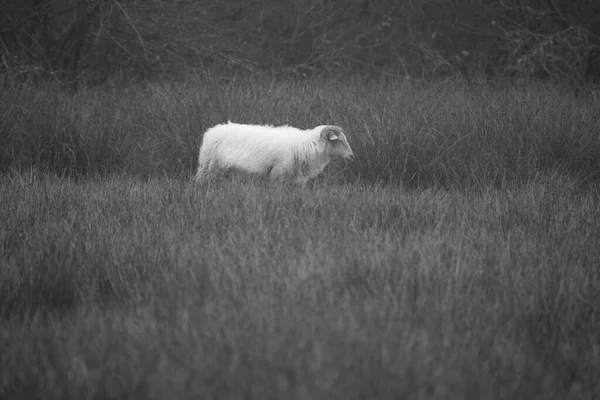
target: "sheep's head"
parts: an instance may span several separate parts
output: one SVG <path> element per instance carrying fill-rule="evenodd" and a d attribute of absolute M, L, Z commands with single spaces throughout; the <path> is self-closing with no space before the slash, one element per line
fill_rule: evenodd
<path fill-rule="evenodd" d="M 342 158 L 351 161 L 354 159 L 354 155 L 345 135 L 340 127 L 331 125 L 317 127 L 320 131 L 320 136 L 327 144 L 325 151 L 330 158 Z"/>

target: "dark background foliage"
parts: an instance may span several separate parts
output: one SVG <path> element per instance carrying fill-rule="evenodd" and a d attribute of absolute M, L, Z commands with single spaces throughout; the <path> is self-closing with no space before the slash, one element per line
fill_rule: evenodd
<path fill-rule="evenodd" d="M 375 76 L 396 75 L 431 78 L 461 75 L 468 79 L 499 77 L 529 77 L 578 85 L 597 80 L 600 76 L 600 3 L 589 0 L 330 0 L 226 0 L 170 1 L 106 0 L 87 1 L 65 0 L 0 0 L 0 40 L 1 67 L 4 76 L 38 80 L 57 79 L 75 85 L 104 82 L 109 79 L 145 80 L 176 79 L 191 71 L 210 77 L 223 74 L 270 73 L 291 75 L 338 74 L 353 71 Z"/>

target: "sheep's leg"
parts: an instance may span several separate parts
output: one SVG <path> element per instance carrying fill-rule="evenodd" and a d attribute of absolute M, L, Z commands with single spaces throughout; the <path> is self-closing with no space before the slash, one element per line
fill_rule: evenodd
<path fill-rule="evenodd" d="M 207 174 L 207 163 L 203 163 L 199 165 L 197 171 L 195 175 L 195 180 L 196 182 L 200 182 L 206 180 Z"/>
<path fill-rule="evenodd" d="M 270 169 L 269 173 L 269 177 L 271 181 L 274 181 L 280 179 L 286 174 L 286 170 L 280 165 L 275 165 Z"/>
<path fill-rule="evenodd" d="M 283 167 L 275 165 L 277 166 L 272 167 L 269 173 L 269 177 L 271 181 L 289 182 L 293 182 L 301 186 L 306 186 L 308 178 L 304 176 L 299 176 L 293 177 L 293 174 L 287 169 Z M 287 177 L 290 180 L 286 180 Z"/>
<path fill-rule="evenodd" d="M 305 187 L 308 181 L 308 178 L 303 176 L 300 176 L 295 179 L 296 184 L 298 184 L 300 186 Z"/>
<path fill-rule="evenodd" d="M 214 173 L 215 166 L 213 161 L 212 163 L 210 159 L 199 164 L 197 172 L 195 178 L 196 182 L 201 182 L 209 180 L 209 179 Z"/>

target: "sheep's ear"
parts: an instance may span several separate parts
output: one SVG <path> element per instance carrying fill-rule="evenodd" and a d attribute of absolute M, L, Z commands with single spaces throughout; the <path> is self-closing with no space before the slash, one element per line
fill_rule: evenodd
<path fill-rule="evenodd" d="M 335 131 L 330 129 L 326 129 L 322 131 L 321 136 L 326 139 L 331 141 L 338 140 L 339 138 L 339 137 Z"/>

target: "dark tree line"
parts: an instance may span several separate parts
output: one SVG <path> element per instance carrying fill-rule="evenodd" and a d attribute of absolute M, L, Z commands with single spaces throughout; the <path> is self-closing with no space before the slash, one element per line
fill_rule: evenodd
<path fill-rule="evenodd" d="M 211 76 L 234 73 L 257 73 L 266 72 L 295 75 L 334 74 L 351 72 L 428 77 L 462 75 L 466 78 L 520 76 L 579 84 L 600 79 L 600 2 L 589 0 L 179 0 L 0 0 L 0 69 L 4 78 L 35 79 L 54 79 L 74 84 L 97 83 L 110 79 L 173 79 L 190 72 Z"/>

